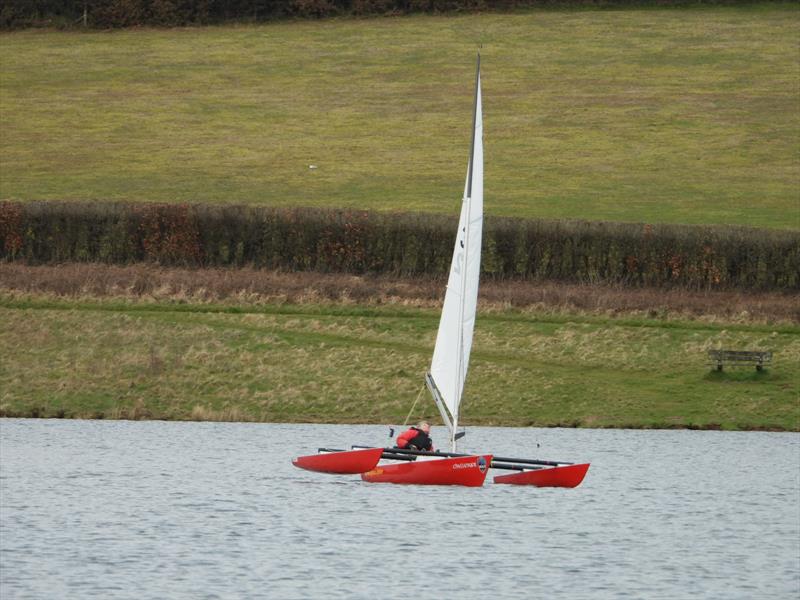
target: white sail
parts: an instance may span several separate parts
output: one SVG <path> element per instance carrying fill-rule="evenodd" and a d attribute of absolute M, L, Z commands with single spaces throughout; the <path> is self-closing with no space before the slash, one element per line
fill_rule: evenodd
<path fill-rule="evenodd" d="M 451 444 L 455 449 L 455 438 L 461 400 L 469 363 L 476 312 L 479 280 L 483 216 L 483 154 L 480 76 L 480 60 L 479 56 L 476 80 L 476 90 L 471 151 L 458 229 L 442 312 L 430 371 L 428 384 L 436 400 L 443 403 L 451 416 L 448 420 L 441 407 L 442 415 L 450 430 Z"/>

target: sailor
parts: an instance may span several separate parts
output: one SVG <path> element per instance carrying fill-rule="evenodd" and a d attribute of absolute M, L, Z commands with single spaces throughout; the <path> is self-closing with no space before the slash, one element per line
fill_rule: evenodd
<path fill-rule="evenodd" d="M 417 425 L 412 427 L 398 436 L 396 447 L 402 449 L 423 450 L 432 451 L 434 450 L 432 441 L 430 437 L 430 425 L 425 421 L 420 421 Z"/>

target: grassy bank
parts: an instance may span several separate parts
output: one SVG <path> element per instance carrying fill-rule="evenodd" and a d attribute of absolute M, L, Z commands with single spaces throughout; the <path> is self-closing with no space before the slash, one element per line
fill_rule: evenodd
<path fill-rule="evenodd" d="M 234 202 L 275 205 L 341 206 L 385 210 L 457 211 L 468 144 L 475 47 L 483 43 L 487 210 L 494 215 L 670 223 L 737 224 L 798 229 L 796 198 L 798 135 L 796 34 L 800 12 L 792 4 L 679 10 L 542 11 L 523 13 L 286 23 L 261 26 L 79 34 L 29 31 L 1 36 L 0 111 L 2 117 L 0 198 Z"/>
<path fill-rule="evenodd" d="M 417 395 L 430 358 L 438 320 L 438 310 L 401 307 L 368 307 L 339 304 L 266 304 L 261 306 L 59 300 L 5 295 L 0 298 L 0 343 L 11 350 L 0 363 L 0 410 L 6 415 L 90 417 L 401 423 Z M 696 427 L 800 429 L 800 329 L 795 325 L 715 323 L 504 310 L 480 314 L 463 412 L 466 424 L 557 425 L 604 427 Z M 707 365 L 706 350 L 711 347 L 769 349 L 775 353 L 774 366 L 762 374 L 749 369 L 714 374 Z M 436 418 L 436 409 L 426 397 L 413 416 Z"/>

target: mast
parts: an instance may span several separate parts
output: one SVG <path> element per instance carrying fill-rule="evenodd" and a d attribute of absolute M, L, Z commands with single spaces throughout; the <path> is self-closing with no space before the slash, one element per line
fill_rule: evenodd
<path fill-rule="evenodd" d="M 472 201 L 472 188 L 473 182 L 476 127 L 478 112 L 478 104 L 480 96 L 480 52 L 477 56 L 471 142 L 467 181 L 467 188 L 465 196 L 466 212 L 469 221 L 471 215 Z M 458 367 L 455 373 L 457 379 L 456 386 L 457 395 L 454 404 L 456 409 L 453 415 L 452 427 L 450 431 L 450 445 L 452 453 L 457 451 L 457 442 L 456 437 L 460 404 L 463 394 L 463 386 L 466 376 L 466 369 L 464 351 L 464 331 L 463 326 L 458 329 L 459 334 L 458 355 Z M 459 305 L 459 323 L 463 324 L 465 299 L 467 291 L 467 282 L 468 268 L 463 268 L 462 272 L 460 296 L 462 300 Z M 464 254 L 466 258 L 470 256 L 470 228 L 468 223 L 464 230 Z"/>
<path fill-rule="evenodd" d="M 426 376 L 426 383 L 448 428 L 451 451 L 456 451 L 457 430 L 459 415 L 459 407 L 463 394 L 463 386 L 467 373 L 473 334 L 479 277 L 483 211 L 483 174 L 482 123 L 480 83 L 480 54 L 478 54 L 476 68 L 474 105 L 469 159 L 461 213 L 445 299 L 430 372 Z"/>

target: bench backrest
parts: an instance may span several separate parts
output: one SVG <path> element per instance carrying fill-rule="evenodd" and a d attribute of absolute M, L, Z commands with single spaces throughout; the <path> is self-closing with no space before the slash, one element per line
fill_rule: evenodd
<path fill-rule="evenodd" d="M 708 350 L 708 354 L 711 359 L 719 361 L 741 361 L 764 362 L 770 362 L 772 357 L 772 351 L 745 351 L 723 350 Z"/>

